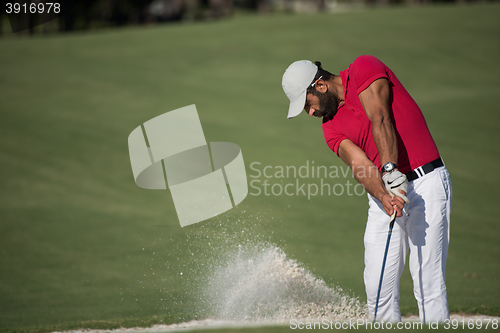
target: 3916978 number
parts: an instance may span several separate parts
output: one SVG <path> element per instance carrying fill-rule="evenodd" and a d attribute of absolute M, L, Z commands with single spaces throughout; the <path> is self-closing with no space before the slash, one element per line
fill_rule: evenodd
<path fill-rule="evenodd" d="M 465 318 L 461 320 L 454 319 L 452 320 L 445 320 L 443 327 L 446 329 L 489 329 L 487 328 L 494 329 L 499 329 L 499 324 L 498 319 L 477 319 L 479 320 L 470 319 L 466 320 Z"/>
<path fill-rule="evenodd" d="M 40 2 L 35 3 L 28 3 L 30 4 L 25 3 L 21 4 L 22 3 L 6 3 L 5 13 L 9 14 L 32 14 L 55 13 L 57 14 L 61 12 L 61 3 L 46 2 L 48 3 Z"/>

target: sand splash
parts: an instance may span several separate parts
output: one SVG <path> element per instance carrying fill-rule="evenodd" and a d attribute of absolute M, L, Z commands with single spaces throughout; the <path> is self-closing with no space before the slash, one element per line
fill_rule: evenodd
<path fill-rule="evenodd" d="M 358 300 L 344 293 L 340 287 L 330 287 L 322 280 L 317 278 L 295 260 L 288 258 L 280 248 L 272 245 L 250 245 L 246 244 L 235 247 L 233 252 L 227 253 L 224 260 L 219 261 L 219 265 L 211 265 L 211 271 L 205 278 L 205 283 L 201 283 L 200 294 L 203 300 L 203 311 L 213 318 L 232 321 L 263 321 L 281 323 L 285 323 L 293 319 L 301 319 L 320 320 L 325 319 L 337 321 L 352 318 L 366 318 L 366 307 Z"/>

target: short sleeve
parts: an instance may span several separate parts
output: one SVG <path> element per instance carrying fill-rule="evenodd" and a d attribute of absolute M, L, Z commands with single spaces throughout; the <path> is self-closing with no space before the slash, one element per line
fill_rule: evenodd
<path fill-rule="evenodd" d="M 384 63 L 374 56 L 365 55 L 357 58 L 350 67 L 350 78 L 356 89 L 358 95 L 367 88 L 370 84 L 376 80 L 381 78 L 385 78 L 389 79 L 387 68 Z"/>
<path fill-rule="evenodd" d="M 347 139 L 347 137 L 343 134 L 339 132 L 332 128 L 331 124 L 327 122 L 324 122 L 322 128 L 323 126 L 323 133 L 327 144 L 330 149 L 338 155 L 339 146 L 343 140 Z"/>

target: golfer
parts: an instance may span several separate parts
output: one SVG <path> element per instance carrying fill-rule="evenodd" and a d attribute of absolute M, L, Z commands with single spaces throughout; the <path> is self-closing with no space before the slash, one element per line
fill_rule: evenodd
<path fill-rule="evenodd" d="M 399 283 L 409 249 L 409 266 L 414 286 L 414 294 L 418 304 L 420 320 L 424 322 L 449 320 L 445 278 L 445 270 L 449 241 L 449 230 L 452 188 L 450 178 L 419 107 L 391 70 L 376 57 L 366 55 L 359 57 L 345 70 L 336 75 L 324 70 L 319 62 L 298 61 L 289 66 L 283 75 L 282 86 L 290 102 L 288 118 L 295 117 L 305 110 L 308 115 L 322 118 L 322 129 L 327 144 L 353 171 L 355 179 L 368 191 L 369 206 L 367 222 L 364 238 L 365 254 L 364 280 L 366 289 L 369 312 L 373 319 L 391 213 L 395 210 L 397 215 L 390 243 L 377 312 L 377 319 L 394 322 L 401 320 L 399 301 Z"/>

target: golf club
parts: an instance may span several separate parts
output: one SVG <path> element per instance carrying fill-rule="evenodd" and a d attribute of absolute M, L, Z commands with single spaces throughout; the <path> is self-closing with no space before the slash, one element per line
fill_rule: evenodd
<path fill-rule="evenodd" d="M 383 277 L 389 246 L 392 233 L 392 231 L 396 217 L 396 211 L 394 208 L 394 211 L 392 215 L 390 220 L 389 229 L 386 245 L 383 261 L 382 266 L 380 279 L 378 289 L 375 307 L 374 317 L 373 322 L 377 321 L 376 320 L 380 294 L 381 290 Z"/>

